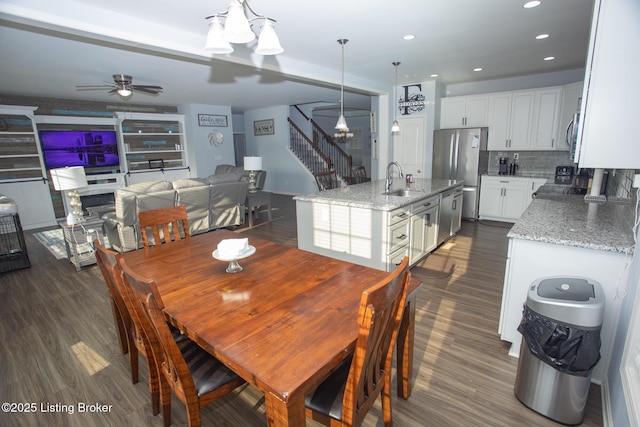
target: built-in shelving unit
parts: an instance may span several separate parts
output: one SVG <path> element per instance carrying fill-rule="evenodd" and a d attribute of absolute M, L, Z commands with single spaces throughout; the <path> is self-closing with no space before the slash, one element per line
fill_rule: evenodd
<path fill-rule="evenodd" d="M 0 182 L 13 182 L 25 180 L 40 180 L 47 175 L 40 160 L 39 143 L 34 118 L 34 113 L 37 107 L 17 106 L 1 106 L 0 111 Z"/>
<path fill-rule="evenodd" d="M 119 136 L 122 143 L 124 168 L 130 176 L 139 173 L 162 172 L 180 169 L 188 170 L 187 154 L 184 131 L 184 116 L 176 114 L 132 113 L 116 112 Z"/>

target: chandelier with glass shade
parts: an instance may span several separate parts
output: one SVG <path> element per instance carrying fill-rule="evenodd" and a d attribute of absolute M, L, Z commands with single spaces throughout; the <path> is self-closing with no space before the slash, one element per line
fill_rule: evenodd
<path fill-rule="evenodd" d="M 253 21 L 262 21 L 255 53 L 262 55 L 274 55 L 282 53 L 284 50 L 280 44 L 274 25 L 275 20 L 255 12 L 250 5 L 248 0 L 232 0 L 226 11 L 205 17 L 210 20 L 208 32 L 204 48 L 216 54 L 226 54 L 235 51 L 230 43 L 239 44 L 244 44 L 255 40 L 256 36 L 252 28 Z M 247 18 L 247 12 L 251 14 L 252 18 Z"/>

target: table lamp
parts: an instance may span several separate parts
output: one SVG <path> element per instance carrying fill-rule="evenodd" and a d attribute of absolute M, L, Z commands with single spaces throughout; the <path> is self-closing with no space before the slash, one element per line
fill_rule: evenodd
<path fill-rule="evenodd" d="M 249 171 L 249 187 L 248 191 L 251 193 L 257 192 L 256 183 L 256 171 L 262 170 L 262 157 L 257 157 L 251 156 L 249 157 L 244 157 L 244 169 Z"/>
<path fill-rule="evenodd" d="M 83 217 L 82 205 L 79 192 L 77 190 L 88 186 L 84 168 L 83 166 L 75 166 L 49 170 L 50 171 L 55 190 L 60 191 L 66 191 L 69 199 L 69 205 L 70 211 L 67 216 L 67 224 L 72 225 L 82 221 Z"/>

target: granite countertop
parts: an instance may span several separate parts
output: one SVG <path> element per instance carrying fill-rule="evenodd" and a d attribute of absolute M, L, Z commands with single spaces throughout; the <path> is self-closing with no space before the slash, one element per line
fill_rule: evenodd
<path fill-rule="evenodd" d="M 585 202 L 583 195 L 552 194 L 540 194 L 530 205 L 521 217 L 514 225 L 507 236 L 513 238 L 598 250 L 625 253 L 632 253 L 634 244 L 633 233 L 631 229 L 634 216 L 634 204 L 628 201 Z"/>
<path fill-rule="evenodd" d="M 409 205 L 415 202 L 463 184 L 463 181 L 436 179 L 423 179 L 417 178 L 410 186 L 415 194 L 407 197 L 384 195 L 385 189 L 385 180 L 379 180 L 303 195 L 295 196 L 293 200 L 308 202 L 315 202 L 378 210 L 387 211 Z M 393 178 L 392 190 L 404 189 L 406 185 L 404 178 Z"/>

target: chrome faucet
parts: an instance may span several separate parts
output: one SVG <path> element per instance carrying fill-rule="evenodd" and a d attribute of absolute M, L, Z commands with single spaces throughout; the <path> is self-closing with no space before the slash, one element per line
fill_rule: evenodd
<path fill-rule="evenodd" d="M 391 174 L 391 168 L 394 164 L 396 166 L 399 172 L 399 177 L 403 178 L 403 173 L 400 164 L 394 161 L 388 164 L 387 168 L 385 186 L 385 192 L 389 192 L 391 190 L 393 182 Z"/>

